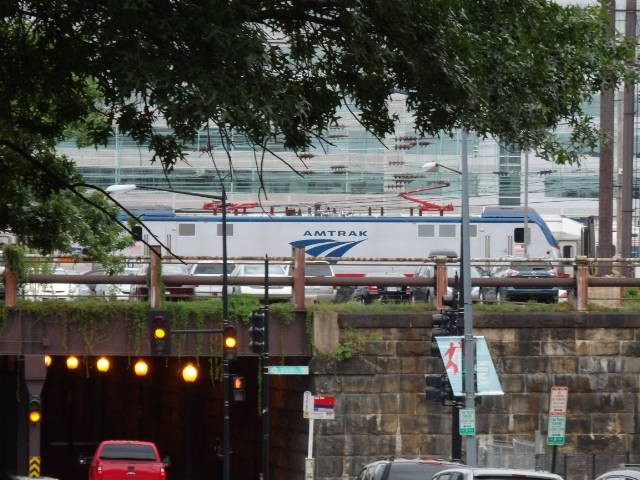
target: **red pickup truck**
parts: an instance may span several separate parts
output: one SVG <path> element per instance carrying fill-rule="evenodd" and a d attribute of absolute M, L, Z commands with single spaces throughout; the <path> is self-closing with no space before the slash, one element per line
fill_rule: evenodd
<path fill-rule="evenodd" d="M 122 480 L 126 479 L 139 480 L 166 480 L 166 471 L 170 462 L 168 457 L 161 459 L 156 445 L 151 442 L 124 440 L 109 440 L 101 442 L 92 458 L 81 459 L 81 463 L 90 465 L 88 480 Z"/>

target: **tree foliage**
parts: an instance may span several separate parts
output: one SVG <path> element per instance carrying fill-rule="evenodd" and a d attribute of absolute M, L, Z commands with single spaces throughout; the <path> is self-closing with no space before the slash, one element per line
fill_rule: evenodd
<path fill-rule="evenodd" d="M 600 8 L 565 7 L 546 0 L 277 0 L 144 0 L 4 0 L 0 6 L 0 164 L 8 187 L 0 195 L 6 207 L 0 215 L 0 229 L 12 229 L 42 247 L 52 247 L 63 236 L 62 227 L 50 229 L 57 207 L 68 199 L 62 191 L 81 181 L 73 164 L 55 154 L 54 146 L 71 129 L 80 129 L 86 144 L 104 144 L 114 126 L 154 152 L 154 158 L 168 170 L 184 157 L 185 146 L 202 128 L 213 127 L 225 140 L 231 131 L 242 133 L 260 150 L 272 141 L 282 142 L 287 149 L 303 151 L 337 121 L 336 110 L 346 103 L 355 105 L 360 123 L 376 135 L 392 134 L 397 119 L 387 106 L 392 92 L 404 92 L 418 134 L 435 135 L 464 127 L 482 136 L 495 136 L 505 143 L 537 150 L 541 155 L 558 162 L 578 162 L 579 152 L 597 145 L 598 136 L 581 106 L 604 85 L 615 85 L 628 72 L 624 64 L 632 57 L 632 49 L 607 36 L 607 17 Z M 563 123 L 573 127 L 572 143 L 562 144 L 550 131 Z M 162 117 L 174 134 L 157 134 L 153 125 Z M 38 232 L 47 234 L 47 241 L 38 241 Z"/>

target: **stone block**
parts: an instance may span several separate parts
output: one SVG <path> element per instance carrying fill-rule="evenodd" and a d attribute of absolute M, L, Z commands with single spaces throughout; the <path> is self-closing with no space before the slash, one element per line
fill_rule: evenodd
<path fill-rule="evenodd" d="M 339 343 L 340 330 L 338 324 L 338 313 L 329 311 L 319 311 L 314 312 L 313 327 L 313 345 L 319 352 L 326 353 L 330 353 L 334 352 Z"/>
<path fill-rule="evenodd" d="M 345 435 L 330 435 L 323 437 L 322 441 L 314 441 L 314 450 L 318 458 L 330 456 L 341 457 L 345 452 Z"/>
<path fill-rule="evenodd" d="M 522 392 L 525 387 L 525 378 L 521 375 L 513 375 L 505 373 L 501 373 L 499 376 L 500 383 L 502 388 L 505 393 L 516 392 Z"/>
<path fill-rule="evenodd" d="M 606 357 L 582 357 L 578 358 L 578 373 L 588 373 L 592 374 L 603 373 L 620 373 L 624 372 L 624 363 L 621 357 L 608 356 Z"/>
<path fill-rule="evenodd" d="M 368 340 L 364 342 L 364 355 L 377 356 L 396 356 L 396 348 L 397 342 L 389 340 L 384 341 L 380 340 Z"/>
<path fill-rule="evenodd" d="M 633 434 L 635 430 L 634 425 L 634 415 L 630 413 L 613 413 L 603 414 L 595 413 L 591 415 L 591 420 L 590 431 L 594 431 L 599 432 L 605 435 L 620 434 Z"/>
<path fill-rule="evenodd" d="M 611 325 L 610 327 L 596 328 L 584 328 L 576 329 L 576 339 L 579 340 L 602 341 L 625 340 L 629 340 L 629 328 L 615 328 Z"/>
<path fill-rule="evenodd" d="M 530 341 L 526 342 L 509 342 L 501 343 L 493 342 L 490 346 L 490 351 L 493 357 L 514 356 L 536 356 L 541 354 L 542 343 L 538 341 Z"/>
<path fill-rule="evenodd" d="M 548 370 L 550 374 L 573 373 L 578 373 L 578 359 L 573 356 L 565 356 L 561 357 L 548 357 Z"/>
<path fill-rule="evenodd" d="M 576 354 L 584 356 L 609 356 L 620 354 L 621 344 L 619 341 L 602 341 L 580 340 L 577 343 L 577 349 Z"/>
<path fill-rule="evenodd" d="M 589 302 L 597 305 L 601 305 L 609 307 L 620 307 L 623 303 L 623 291 L 622 287 L 588 287 L 588 294 Z"/>
<path fill-rule="evenodd" d="M 575 355 L 577 350 L 576 342 L 572 340 L 568 341 L 553 340 L 548 342 L 543 342 L 541 345 L 541 354 L 551 356 L 560 356 Z"/>
<path fill-rule="evenodd" d="M 504 357 L 499 359 L 502 366 L 502 371 L 507 371 L 513 374 L 520 374 L 542 372 L 548 371 L 548 359 L 541 357 L 516 356 L 514 357 Z"/>

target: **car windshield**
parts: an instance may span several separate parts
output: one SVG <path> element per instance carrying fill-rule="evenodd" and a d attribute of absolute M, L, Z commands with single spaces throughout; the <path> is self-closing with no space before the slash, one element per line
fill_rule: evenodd
<path fill-rule="evenodd" d="M 264 276 L 265 270 L 263 263 L 259 265 L 245 265 L 243 273 L 241 269 L 239 272 L 240 275 L 253 276 Z M 268 270 L 269 275 L 280 276 L 286 275 L 286 271 L 284 266 L 275 264 L 277 265 L 270 264 Z"/>
<path fill-rule="evenodd" d="M 127 444 L 108 444 L 104 446 L 100 456 L 101 459 L 112 459 L 135 460 L 146 460 L 153 461 L 157 459 L 153 447 L 149 445 Z"/>
<path fill-rule="evenodd" d="M 321 277 L 334 276 L 330 266 L 326 264 L 305 264 L 305 276 Z"/>
<path fill-rule="evenodd" d="M 405 463 L 395 462 L 391 464 L 388 478 L 395 480 L 405 480 L 428 479 L 438 472 L 447 467 L 445 465 L 434 463 L 417 463 L 410 462 Z"/>
<path fill-rule="evenodd" d="M 162 267 L 162 273 L 165 274 L 188 274 L 188 271 L 186 266 L 182 264 L 163 264 Z"/>
<path fill-rule="evenodd" d="M 196 265 L 193 271 L 193 275 L 222 275 L 223 271 L 223 267 L 222 263 L 201 263 Z M 227 273 L 231 273 L 233 271 L 234 265 L 229 263 L 227 266 Z"/>

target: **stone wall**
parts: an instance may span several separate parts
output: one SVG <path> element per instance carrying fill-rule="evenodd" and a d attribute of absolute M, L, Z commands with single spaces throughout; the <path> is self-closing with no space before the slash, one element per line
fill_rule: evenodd
<path fill-rule="evenodd" d="M 557 447 L 556 454 L 624 453 L 640 451 L 640 376 L 640 314 L 562 313 L 516 313 L 474 312 L 474 335 L 485 335 L 504 392 L 503 396 L 484 397 L 476 410 L 478 459 L 486 459 L 491 445 L 523 440 L 533 442 L 536 429 L 546 434 L 548 418 L 549 393 L 552 386 L 568 386 L 569 392 L 565 446 Z M 342 314 L 316 319 L 315 336 L 333 335 L 338 329 L 343 340 L 348 336 L 362 342 L 362 354 L 341 362 L 319 355 L 311 363 L 313 394 L 337 395 L 336 420 L 316 420 L 315 451 L 317 480 L 352 480 L 366 462 L 388 456 L 451 458 L 451 408 L 424 400 L 424 374 L 444 372 L 442 359 L 430 356 L 431 319 L 429 314 Z M 568 478 L 589 478 L 584 472 L 568 471 Z"/>

